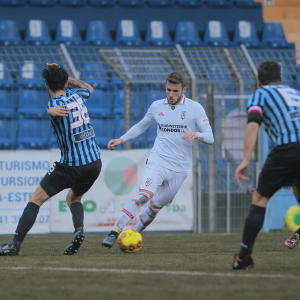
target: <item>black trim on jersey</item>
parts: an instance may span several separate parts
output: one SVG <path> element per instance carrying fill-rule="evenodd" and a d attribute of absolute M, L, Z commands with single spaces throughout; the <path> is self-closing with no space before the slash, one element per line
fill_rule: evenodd
<path fill-rule="evenodd" d="M 262 117 L 259 113 L 255 112 L 252 112 L 248 114 L 248 119 L 247 123 L 254 122 L 258 124 L 259 125 L 261 125 L 263 117 L 262 119 Z"/>

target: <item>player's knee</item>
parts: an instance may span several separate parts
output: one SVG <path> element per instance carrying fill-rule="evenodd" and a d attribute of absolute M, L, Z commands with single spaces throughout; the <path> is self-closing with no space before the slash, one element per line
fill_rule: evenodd
<path fill-rule="evenodd" d="M 150 205 L 154 208 L 156 209 L 160 209 L 163 207 L 159 207 L 154 204 L 153 199 L 151 199 L 150 201 Z"/>
<path fill-rule="evenodd" d="M 137 196 L 133 199 L 131 199 L 139 205 L 137 206 L 141 206 L 148 202 L 151 198 L 151 197 L 150 193 L 152 192 L 149 193 L 145 191 L 140 191 Z"/>
<path fill-rule="evenodd" d="M 257 191 L 256 189 L 253 193 L 252 198 L 252 204 L 258 206 L 265 207 L 267 204 L 269 200 L 270 199 L 266 197 L 261 195 L 261 194 L 257 192 Z"/>

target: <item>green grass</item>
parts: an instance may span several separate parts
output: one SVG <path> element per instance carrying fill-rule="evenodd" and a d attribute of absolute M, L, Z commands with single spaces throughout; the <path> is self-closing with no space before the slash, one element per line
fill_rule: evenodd
<path fill-rule="evenodd" d="M 72 235 L 61 234 L 53 235 L 28 235 L 23 243 L 19 257 L 0 257 L 0 299 L 52 299 L 56 300 L 65 299 L 162 299 L 166 300 L 173 299 L 280 299 L 295 298 L 299 293 L 298 282 L 300 278 L 300 274 L 298 258 L 300 247 L 290 250 L 283 246 L 284 240 L 290 236 L 289 232 L 259 233 L 253 254 L 255 265 L 254 269 L 246 271 L 232 271 L 231 266 L 234 254 L 238 251 L 241 239 L 241 233 L 227 234 L 159 233 L 143 233 L 143 247 L 139 252 L 132 254 L 127 254 L 120 251 L 116 245 L 111 249 L 101 248 L 101 241 L 107 235 L 101 234 L 87 234 L 84 243 L 76 256 L 66 256 L 62 255 L 64 249 L 70 242 Z M 0 244 L 11 241 L 11 236 L 0 236 Z M 128 270 L 142 271 L 147 270 L 153 273 L 132 272 Z M 11 267 L 27 267 L 22 270 L 15 270 Z M 206 272 L 202 273 L 179 273 L 184 272 Z M 164 273 L 153 272 L 153 271 L 168 271 Z M 122 273 L 115 270 L 127 270 Z"/>

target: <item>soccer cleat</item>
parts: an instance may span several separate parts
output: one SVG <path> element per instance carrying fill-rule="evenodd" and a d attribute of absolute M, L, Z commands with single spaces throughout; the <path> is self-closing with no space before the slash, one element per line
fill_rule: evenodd
<path fill-rule="evenodd" d="M 234 258 L 234 260 L 232 264 L 232 268 L 236 270 L 243 269 L 249 269 L 253 268 L 254 264 L 253 260 L 251 256 L 252 255 L 247 255 L 243 260 L 239 260 L 237 259 L 238 255 L 236 254 Z"/>
<path fill-rule="evenodd" d="M 18 256 L 19 254 L 20 247 L 10 246 L 12 245 L 7 244 L 3 244 L 0 248 L 0 256 Z"/>
<path fill-rule="evenodd" d="M 80 229 L 76 232 L 75 232 L 72 240 L 70 244 L 65 249 L 63 254 L 66 255 L 73 255 L 77 254 L 78 251 L 81 245 L 84 240 L 85 236 L 83 230 L 84 229 Z"/>
<path fill-rule="evenodd" d="M 108 238 L 107 236 L 102 242 L 102 246 L 104 246 L 108 248 L 111 248 L 116 240 L 118 236 L 118 233 L 114 231 L 112 231 L 108 234 Z"/>
<path fill-rule="evenodd" d="M 294 233 L 291 237 L 284 242 L 284 245 L 289 248 L 292 249 L 298 244 L 299 240 L 299 235 L 296 233 Z"/>

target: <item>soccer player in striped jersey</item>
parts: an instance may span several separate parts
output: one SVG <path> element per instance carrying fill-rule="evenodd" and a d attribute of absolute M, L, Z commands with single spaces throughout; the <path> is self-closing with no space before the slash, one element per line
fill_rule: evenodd
<path fill-rule="evenodd" d="M 45 84 L 51 98 L 48 103 L 47 107 L 53 129 L 56 139 L 61 151 L 61 159 L 50 168 L 32 195 L 19 221 L 13 240 L 11 244 L 5 244 L 0 247 L 0 256 L 15 256 L 19 254 L 20 247 L 26 235 L 32 227 L 35 221 L 41 205 L 50 198 L 66 188 L 70 188 L 66 198 L 66 201 L 70 209 L 72 216 L 74 228 L 74 234 L 71 242 L 64 251 L 64 255 L 71 255 L 76 254 L 84 239 L 83 222 L 84 212 L 81 198 L 91 187 L 100 174 L 101 166 L 100 149 L 96 140 L 85 103 L 88 98 L 92 95 L 93 89 L 90 85 L 82 81 L 69 77 L 65 69 L 55 63 L 51 64 L 47 64 L 48 68 L 43 70 L 43 77 L 45 80 Z M 74 88 L 68 89 L 68 84 Z"/>
<path fill-rule="evenodd" d="M 207 144 L 212 144 L 214 141 L 213 133 L 206 114 L 203 108 L 199 103 L 187 98 L 184 94 L 187 88 L 185 86 L 185 78 L 180 72 L 172 72 L 167 76 L 166 83 L 166 98 L 159 100 L 153 102 L 143 119 L 126 133 L 118 139 L 111 140 L 108 144 L 108 148 L 112 150 L 117 146 L 142 134 L 153 122 L 157 121 L 157 136 L 145 168 L 139 192 L 134 198 L 129 200 L 122 209 L 108 237 L 103 240 L 102 245 L 106 247 L 111 248 L 120 232 L 126 225 L 137 214 L 140 207 L 149 202 L 145 211 L 142 212 L 134 228 L 135 231 L 141 232 L 151 223 L 162 208 L 166 205 L 170 205 L 189 172 L 189 167 L 192 157 L 192 146 L 195 139 Z M 196 133 L 196 124 L 200 131 Z"/>
<path fill-rule="evenodd" d="M 254 94 L 250 96 L 247 106 L 248 110 L 248 122 L 245 133 L 244 142 L 244 155 L 243 160 L 236 170 L 235 177 L 239 185 L 240 179 L 248 181 L 248 177 L 244 175 L 248 170 L 251 153 L 255 145 L 260 124 L 263 123 L 266 131 L 269 137 L 276 145 L 269 154 L 259 176 L 257 188 L 253 193 L 252 202 L 248 216 L 245 221 L 244 229 L 240 251 L 236 254 L 232 265 L 233 269 L 245 269 L 252 268 L 254 265 L 251 255 L 257 235 L 262 227 L 267 203 L 277 190 L 284 186 L 292 186 L 293 192 L 299 203 L 300 199 L 300 92 L 286 85 L 282 85 L 281 66 L 278 62 L 267 60 L 261 62 L 258 67 L 258 75 L 257 82 L 259 87 Z M 288 239 L 285 244 L 288 246 Z"/>

